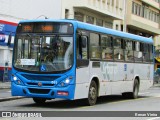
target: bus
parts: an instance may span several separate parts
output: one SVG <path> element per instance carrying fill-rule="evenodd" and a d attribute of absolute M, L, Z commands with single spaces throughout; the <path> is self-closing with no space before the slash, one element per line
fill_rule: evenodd
<path fill-rule="evenodd" d="M 115 30 L 81 22 L 80 21 L 63 19 L 57 20 L 47 19 L 45 20 L 28 20 L 20 21 L 17 27 L 14 44 L 12 67 L 11 90 L 13 96 L 25 96 L 33 99 L 34 102 L 39 104 L 44 103 L 48 100 L 57 98 L 60 99 L 74 100 L 79 99 L 84 99 L 88 105 L 95 105 L 98 97 L 103 96 L 117 94 L 122 94 L 122 96 L 132 98 L 134 99 L 138 97 L 138 92 L 150 88 L 153 84 L 153 73 L 154 69 L 153 60 L 153 42 L 152 38 L 147 38 L 140 36 Z"/>

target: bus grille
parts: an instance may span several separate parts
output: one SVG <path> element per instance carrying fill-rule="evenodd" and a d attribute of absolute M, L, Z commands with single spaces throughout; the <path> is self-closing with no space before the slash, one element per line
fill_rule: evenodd
<path fill-rule="evenodd" d="M 33 80 L 44 81 L 53 81 L 60 77 L 61 76 L 44 76 L 36 75 L 32 75 L 22 74 L 22 76 L 29 80 Z"/>
<path fill-rule="evenodd" d="M 29 88 L 30 93 L 43 94 L 48 94 L 50 91 L 50 89 L 41 89 Z"/>
<path fill-rule="evenodd" d="M 27 85 L 34 86 L 38 86 L 38 83 L 35 83 L 27 82 Z M 42 86 L 51 86 L 51 87 L 55 85 L 53 84 L 48 84 L 50 83 L 46 84 L 48 83 L 43 83 Z"/>

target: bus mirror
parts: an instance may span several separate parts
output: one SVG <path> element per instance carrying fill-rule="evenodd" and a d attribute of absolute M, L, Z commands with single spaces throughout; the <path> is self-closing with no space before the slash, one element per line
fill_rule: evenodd
<path fill-rule="evenodd" d="M 11 33 L 8 38 L 8 42 L 7 45 L 10 46 L 11 42 L 11 36 L 12 38 Z"/>
<path fill-rule="evenodd" d="M 87 44 L 87 37 L 85 36 L 81 36 L 81 42 L 82 48 L 86 48 Z"/>

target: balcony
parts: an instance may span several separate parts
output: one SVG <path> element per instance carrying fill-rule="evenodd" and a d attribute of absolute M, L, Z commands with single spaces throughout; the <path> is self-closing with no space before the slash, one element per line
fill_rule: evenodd
<path fill-rule="evenodd" d="M 119 5 L 121 4 L 116 5 L 116 2 L 113 6 L 110 2 L 107 2 L 107 0 L 79 0 L 81 1 L 76 0 L 74 6 L 72 7 L 76 8 L 89 11 L 93 13 L 99 14 L 104 16 L 108 16 L 113 19 L 122 20 L 124 19 L 124 15 L 123 2 L 121 6 Z"/>

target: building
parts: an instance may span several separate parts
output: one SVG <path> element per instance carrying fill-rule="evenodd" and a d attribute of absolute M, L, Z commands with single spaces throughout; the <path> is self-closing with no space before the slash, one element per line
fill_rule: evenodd
<path fill-rule="evenodd" d="M 76 19 L 80 21 L 86 22 L 91 24 L 95 24 L 101 26 L 112 28 L 119 30 L 121 29 L 121 20 L 124 20 L 124 15 L 125 11 L 124 7 L 125 3 L 125 0 L 71 0 L 44 0 L 16 0 L 16 2 L 13 0 L 1 0 L 0 17 L 0 53 L 1 57 L 0 66 L 0 80 L 4 79 L 5 73 L 6 71 L 8 76 L 10 76 L 11 75 L 7 73 L 10 73 L 12 60 L 12 54 L 14 38 L 16 27 L 18 23 L 20 20 L 29 19 L 49 18 L 58 19 L 65 19 L 63 18 L 72 19 Z M 9 36 L 11 39 L 11 45 L 7 45 Z M 116 20 L 115 22 L 113 21 Z"/>
<path fill-rule="evenodd" d="M 158 56 L 159 58 L 160 56 L 160 51 L 159 53 L 160 47 L 160 1 L 158 0 L 127 0 L 126 3 L 126 16 L 124 20 L 126 24 L 126 31 L 130 33 L 136 34 L 142 36 L 148 37 L 152 37 L 154 39 L 154 43 L 156 51 L 156 60 Z M 155 65 L 155 69 L 159 66 L 157 62 Z"/>
<path fill-rule="evenodd" d="M 125 0 L 79 0 L 70 0 L 70 2 L 67 1 L 69 0 L 62 0 L 62 18 L 72 19 L 76 19 L 80 21 L 84 22 L 101 26 L 105 27 L 112 28 L 120 30 L 120 20 L 124 20 L 125 6 Z M 117 20 L 117 22 L 113 22 L 116 20 Z"/>
<path fill-rule="evenodd" d="M 80 21 L 101 26 L 135 34 L 147 37 L 154 37 L 155 45 L 158 50 L 160 48 L 160 36 L 159 38 L 160 30 L 160 23 L 159 19 L 160 11 L 160 5 L 159 0 L 16 0 L 16 2 L 13 0 L 1 0 L 0 17 L 0 53 L 1 57 L 0 66 L 0 79 L 2 81 L 5 68 L 11 70 L 12 56 L 13 45 L 15 32 L 17 24 L 20 20 L 29 19 L 42 19 L 46 18 L 61 19 L 76 19 Z M 11 45 L 8 45 L 8 38 L 11 38 Z M 159 44 L 159 48 L 158 47 Z"/>

